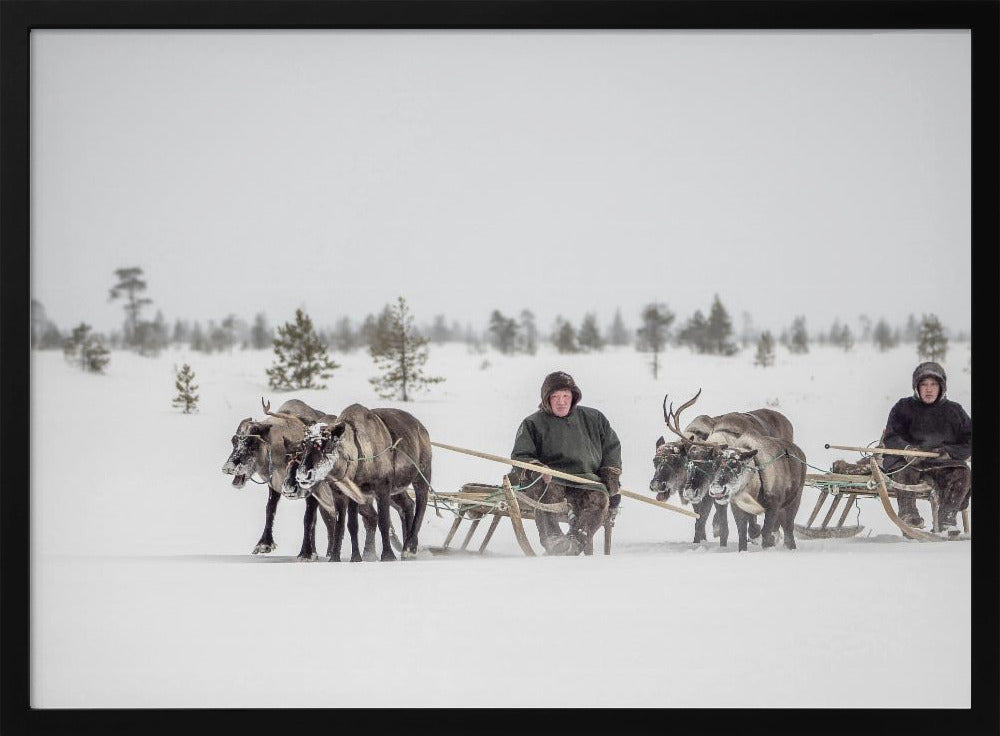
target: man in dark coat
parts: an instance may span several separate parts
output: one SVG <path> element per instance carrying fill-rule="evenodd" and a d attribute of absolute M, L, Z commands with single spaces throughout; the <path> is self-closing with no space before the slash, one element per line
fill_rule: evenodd
<path fill-rule="evenodd" d="M 544 503 L 557 503 L 565 499 L 569 508 L 570 531 L 564 536 L 553 514 L 536 509 L 535 518 L 541 544 L 549 554 L 575 555 L 590 549 L 593 535 L 602 524 L 609 509 L 612 523 L 620 501 L 621 447 L 619 439 L 605 415 L 596 409 L 578 405 L 583 393 L 569 374 L 559 371 L 547 375 L 542 384 L 539 410 L 523 420 L 517 431 L 511 458 L 592 480 L 596 484 L 582 484 L 553 477 L 542 470 L 535 472 L 515 468 L 509 477 L 513 483 L 524 486 L 528 495 Z"/>
<path fill-rule="evenodd" d="M 884 448 L 915 449 L 939 453 L 937 458 L 908 458 L 901 456 L 883 456 L 882 468 L 900 483 L 915 484 L 924 481 L 936 489 L 939 495 L 939 519 L 942 532 L 957 531 L 956 512 L 967 508 L 971 495 L 971 472 L 966 462 L 972 451 L 972 421 L 961 405 L 945 398 L 947 381 L 944 369 L 937 362 L 924 362 L 917 366 L 912 375 L 913 395 L 899 400 L 890 412 L 882 440 Z M 922 527 L 924 522 L 917 511 L 915 498 L 910 494 L 900 491 L 897 496 L 900 519 L 911 526 Z"/>

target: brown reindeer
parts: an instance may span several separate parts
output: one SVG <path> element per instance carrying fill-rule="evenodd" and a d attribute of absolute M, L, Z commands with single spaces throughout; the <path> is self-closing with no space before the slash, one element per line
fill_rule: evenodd
<path fill-rule="evenodd" d="M 285 454 L 288 466 L 281 492 L 286 498 L 295 499 L 305 498 L 307 505 L 317 503 L 335 517 L 334 535 L 329 544 L 327 558 L 332 562 L 339 562 L 345 525 L 349 533 L 352 551 L 350 561 L 355 562 L 376 560 L 375 548 L 377 521 L 377 513 L 373 503 L 359 504 L 345 493 L 336 481 L 328 478 L 307 489 L 300 487 L 296 480 L 296 474 L 306 448 L 306 438 L 298 444 L 285 443 Z M 413 517 L 413 502 L 405 492 L 391 495 L 391 500 L 406 528 L 408 519 Z M 363 553 L 359 545 L 358 532 L 358 517 L 360 513 L 365 529 L 365 539 Z M 315 422 L 331 426 L 337 422 L 336 415 L 322 415 Z M 402 545 L 396 537 L 394 529 L 390 523 L 390 538 L 395 549 L 402 550 Z"/>
<path fill-rule="evenodd" d="M 299 486 L 308 490 L 325 480 L 330 481 L 347 496 L 361 505 L 375 501 L 379 530 L 382 537 L 382 560 L 395 560 L 389 541 L 389 509 L 393 494 L 405 493 L 406 487 L 412 484 L 416 497 L 416 506 L 412 518 L 405 519 L 402 555 L 404 559 L 416 555 L 419 529 L 421 525 L 429 496 L 431 472 L 431 446 L 427 430 L 412 414 L 396 409 L 369 409 L 359 404 L 352 404 L 342 411 L 334 424 L 316 423 L 305 438 L 305 448 L 296 472 L 296 480 Z"/>
<path fill-rule="evenodd" d="M 237 489 L 245 488 L 246 481 L 256 475 L 263 479 L 259 482 L 269 488 L 265 510 L 265 522 L 262 534 L 251 554 L 267 554 L 277 549 L 273 537 L 273 525 L 281 489 L 285 476 L 284 447 L 286 441 L 296 442 L 301 440 L 310 424 L 323 414 L 298 399 L 285 401 L 274 414 L 270 409 L 270 403 L 261 399 L 266 417 L 260 421 L 249 417 L 241 421 L 231 439 L 232 451 L 222 467 L 222 473 L 234 476 L 232 486 Z M 303 521 L 303 541 L 297 558 L 301 560 L 313 560 L 317 557 L 315 545 L 315 520 L 318 503 L 314 500 L 306 505 Z M 326 511 L 320 511 L 329 535 L 333 534 L 335 519 Z"/>
<path fill-rule="evenodd" d="M 729 446 L 721 451 L 720 459 L 709 485 L 709 496 L 715 503 L 726 504 L 740 494 L 749 494 L 765 509 L 762 533 L 762 546 L 766 548 L 775 545 L 774 531 L 780 526 L 784 536 L 784 545 L 789 549 L 795 549 L 794 520 L 800 501 L 805 479 L 806 459 L 802 450 L 792 442 L 749 431 L 731 441 Z M 746 514 L 734 506 L 733 511 L 736 518 L 739 536 L 739 550 L 746 550 Z M 708 440 L 724 438 L 713 433 Z"/>

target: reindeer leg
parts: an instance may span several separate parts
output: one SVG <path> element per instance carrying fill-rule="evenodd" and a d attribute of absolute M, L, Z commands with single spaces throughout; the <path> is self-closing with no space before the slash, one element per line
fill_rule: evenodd
<path fill-rule="evenodd" d="M 774 531 L 778 521 L 778 514 L 776 509 L 772 507 L 766 509 L 764 516 L 764 521 L 762 529 L 762 548 L 774 547 L 775 543 Z"/>
<path fill-rule="evenodd" d="M 353 500 L 348 500 L 346 505 L 347 509 L 347 526 L 351 541 L 352 552 L 350 562 L 359 562 L 364 559 L 359 548 L 358 537 L 358 518 L 359 506 L 357 502 Z M 371 535 L 368 531 L 369 524 L 367 518 L 365 519 L 366 533 L 366 541 L 365 546 L 368 547 L 368 539 Z"/>
<path fill-rule="evenodd" d="M 362 521 L 365 528 L 365 539 L 362 557 L 363 561 L 377 561 L 376 551 L 375 553 L 376 543 L 377 515 L 373 503 L 366 504 L 355 504 L 357 512 L 361 514 Z"/>
<path fill-rule="evenodd" d="M 265 524 L 264 529 L 260 538 L 251 554 L 265 554 L 274 551 L 277 547 L 273 539 L 273 523 L 278 502 L 281 496 L 281 494 L 268 486 L 268 498 L 265 510 Z"/>
<path fill-rule="evenodd" d="M 715 507 L 713 522 L 717 521 L 719 543 L 721 547 L 727 547 L 729 534 L 729 528 L 727 507 L 713 502 Z"/>
<path fill-rule="evenodd" d="M 416 556 L 418 547 L 418 535 L 424 517 L 428 502 L 430 487 L 427 481 L 423 478 L 418 478 L 413 481 L 413 486 L 416 498 L 415 511 L 410 520 L 402 554 L 404 559 Z M 430 468 L 425 471 L 424 476 L 429 480 Z"/>
<path fill-rule="evenodd" d="M 404 490 L 403 492 L 392 496 L 392 501 L 393 505 L 398 511 L 401 521 L 401 545 L 393 545 L 397 550 L 405 554 L 406 547 L 413 521 L 414 515 L 414 502 Z"/>
<path fill-rule="evenodd" d="M 317 559 L 315 540 L 315 521 L 318 502 L 315 496 L 309 495 L 306 500 L 303 521 L 303 539 L 300 551 L 297 557 L 298 561 L 313 561 Z"/>
<path fill-rule="evenodd" d="M 346 500 L 337 498 L 336 505 L 336 515 L 331 514 L 321 506 L 320 511 L 326 525 L 328 538 L 327 557 L 330 562 L 340 562 L 342 544 L 346 519 Z"/>
<path fill-rule="evenodd" d="M 391 506 L 391 490 L 387 485 L 382 485 L 376 489 L 376 501 L 377 521 L 382 543 L 382 552 L 380 557 L 380 561 L 396 561 L 397 557 L 391 548 L 391 543 L 389 534 L 390 518 L 389 513 Z"/>
<path fill-rule="evenodd" d="M 796 549 L 796 545 L 794 537 L 794 514 L 787 508 L 783 510 L 781 521 L 781 526 L 784 537 L 784 546 L 788 549 Z"/>
<path fill-rule="evenodd" d="M 708 513 L 711 509 L 711 500 L 707 495 L 704 499 L 694 506 L 695 512 L 699 514 L 699 518 L 695 522 L 695 533 L 693 542 L 698 543 L 706 539 L 706 526 Z"/>
<path fill-rule="evenodd" d="M 748 528 L 749 522 L 754 516 L 732 504 L 730 504 L 736 525 L 738 536 L 738 551 L 747 551 L 748 547 Z"/>

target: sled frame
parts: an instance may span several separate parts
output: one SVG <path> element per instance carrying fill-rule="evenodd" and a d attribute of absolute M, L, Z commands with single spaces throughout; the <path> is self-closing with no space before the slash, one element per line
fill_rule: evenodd
<path fill-rule="evenodd" d="M 805 525 L 795 524 L 795 534 L 807 539 L 840 538 L 856 536 L 865 528 L 861 525 L 844 526 L 850 511 L 857 503 L 858 498 L 879 498 L 887 515 L 907 538 L 922 541 L 940 541 L 968 539 L 971 535 L 971 525 L 968 508 L 961 512 L 964 534 L 954 537 L 941 536 L 938 493 L 927 484 L 909 486 L 897 483 L 886 476 L 872 459 L 870 473 L 854 475 L 826 473 L 806 475 L 805 484 L 819 490 L 819 495 Z M 893 508 L 890 499 L 897 498 L 900 493 L 911 493 L 918 500 L 930 503 L 932 524 L 931 532 L 913 527 L 902 521 Z M 835 526 L 829 525 L 839 505 L 845 499 L 846 503 Z M 816 520 L 826 504 L 826 512 L 821 522 L 817 525 Z"/>
<path fill-rule="evenodd" d="M 506 477 L 500 487 L 471 483 L 465 484 L 459 494 L 453 494 L 457 501 L 456 515 L 442 546 L 435 552 L 444 553 L 453 551 L 451 545 L 464 520 L 471 522 L 457 551 L 466 552 L 479 525 L 486 516 L 492 517 L 490 524 L 475 553 L 484 553 L 502 519 L 509 518 L 519 545 L 526 556 L 537 556 L 524 529 L 524 521 L 535 521 L 535 510 L 531 505 L 531 500 L 511 487 Z M 606 514 L 603 524 L 603 555 L 610 555 L 613 525 Z M 499 504 L 486 503 L 487 497 L 496 495 L 498 490 L 502 490 L 505 503 Z M 557 521 L 564 523 L 569 521 L 565 514 L 557 512 Z M 593 539 L 583 551 L 588 555 L 593 554 Z"/>

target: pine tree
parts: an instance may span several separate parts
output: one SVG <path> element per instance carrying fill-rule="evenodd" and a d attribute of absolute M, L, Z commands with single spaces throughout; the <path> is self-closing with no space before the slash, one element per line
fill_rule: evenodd
<path fill-rule="evenodd" d="M 577 343 L 577 332 L 571 323 L 565 320 L 561 316 L 557 316 L 555 327 L 552 334 L 552 342 L 559 353 L 563 354 L 579 352 L 579 347 Z"/>
<path fill-rule="evenodd" d="M 388 399 L 398 397 L 405 402 L 410 400 L 413 392 L 426 389 L 428 385 L 444 382 L 444 377 L 432 377 L 424 375 L 423 367 L 428 358 L 427 338 L 419 335 L 413 328 L 413 319 L 405 299 L 401 295 L 392 307 L 387 306 L 388 321 L 382 339 L 370 347 L 370 353 L 382 376 L 368 379 L 380 397 Z"/>
<path fill-rule="evenodd" d="M 360 336 L 353 329 L 350 317 L 344 316 L 337 323 L 333 336 L 333 343 L 340 352 L 348 353 L 354 350 L 358 345 L 360 341 Z"/>
<path fill-rule="evenodd" d="M 195 374 L 186 362 L 181 369 L 176 373 L 175 382 L 175 387 L 178 392 L 177 396 L 172 400 L 172 405 L 182 409 L 184 413 L 192 413 L 197 407 L 199 396 L 195 391 L 199 388 L 194 382 Z"/>
<path fill-rule="evenodd" d="M 79 365 L 81 369 L 88 372 L 103 373 L 106 366 L 110 360 L 110 354 L 101 337 L 91 333 L 91 327 L 85 323 L 80 323 L 71 333 L 64 343 L 63 347 L 64 355 L 69 361 Z"/>
<path fill-rule="evenodd" d="M 277 328 L 277 336 L 273 340 L 275 359 L 273 366 L 266 370 L 271 388 L 277 390 L 306 389 L 323 389 L 327 386 L 317 381 L 327 379 L 340 366 L 329 357 L 326 349 L 315 332 L 312 321 L 301 309 L 296 309 L 294 322 L 289 322 Z"/>
<path fill-rule="evenodd" d="M 917 348 L 918 356 L 921 360 L 943 362 L 947 353 L 948 341 L 943 328 L 938 318 L 934 314 L 923 315 L 919 328 L 917 340 Z"/>
<path fill-rule="evenodd" d="M 894 347 L 897 343 L 897 339 L 889 325 L 884 319 L 880 319 L 872 331 L 872 340 L 878 350 L 882 352 Z"/>
<path fill-rule="evenodd" d="M 654 379 L 658 378 L 659 362 L 659 353 L 665 348 L 669 335 L 669 328 L 676 316 L 663 304 L 652 303 L 645 306 L 641 314 L 642 326 L 637 331 L 637 349 L 652 352 L 651 366 Z"/>
<path fill-rule="evenodd" d="M 707 334 L 708 352 L 726 355 L 733 355 L 737 350 L 736 345 L 731 342 L 732 328 L 731 319 L 716 293 L 714 297 L 707 323 Z"/>
<path fill-rule="evenodd" d="M 596 315 L 592 313 L 587 313 L 584 317 L 578 335 L 578 343 L 581 349 L 585 351 L 601 351 L 604 347 L 604 341 L 600 334 L 597 323 Z"/>
<path fill-rule="evenodd" d="M 630 342 L 630 334 L 622 319 L 620 308 L 617 308 L 611 325 L 608 330 L 607 339 L 607 343 L 613 346 L 627 346 Z"/>
<path fill-rule="evenodd" d="M 357 338 L 360 344 L 369 347 L 372 345 L 377 327 L 377 319 L 373 314 L 369 313 L 362 322 L 357 332 Z"/>
<path fill-rule="evenodd" d="M 519 319 L 519 330 L 518 335 L 520 347 L 523 351 L 530 355 L 536 354 L 538 345 L 538 330 L 534 314 L 531 310 L 525 309 L 520 312 Z"/>
<path fill-rule="evenodd" d="M 742 311 L 741 316 L 743 325 L 740 335 L 740 342 L 742 347 L 745 348 L 759 337 L 759 333 L 755 329 L 752 315 L 747 311 Z"/>
<path fill-rule="evenodd" d="M 846 324 L 841 324 L 836 318 L 829 331 L 829 341 L 832 345 L 848 351 L 853 347 L 854 341 L 850 327 Z"/>
<path fill-rule="evenodd" d="M 708 327 L 708 323 L 700 309 L 696 311 L 689 319 L 678 335 L 678 341 L 680 344 L 687 345 L 699 353 L 704 353 L 708 351 L 709 346 Z"/>
<path fill-rule="evenodd" d="M 152 303 L 150 299 L 138 296 L 147 289 L 147 283 L 142 279 L 143 273 L 141 267 L 128 267 L 114 270 L 114 274 L 118 279 L 118 283 L 110 289 L 110 301 L 122 297 L 126 299 L 124 307 L 126 318 L 124 326 L 124 345 L 129 346 L 134 346 L 142 308 Z"/>
<path fill-rule="evenodd" d="M 804 316 L 798 316 L 793 321 L 788 339 L 789 341 L 788 348 L 791 353 L 807 353 L 809 350 L 809 339 L 806 329 Z"/>
<path fill-rule="evenodd" d="M 764 331 L 758 339 L 754 364 L 763 367 L 767 367 L 774 364 L 775 356 L 775 346 L 773 337 L 769 331 Z"/>
<path fill-rule="evenodd" d="M 444 314 L 439 314 L 435 316 L 434 321 L 429 331 L 429 335 L 430 341 L 436 344 L 441 344 L 450 341 L 450 334 Z"/>
<path fill-rule="evenodd" d="M 871 318 L 864 314 L 863 314 L 858 317 L 860 328 L 859 340 L 862 342 L 870 342 L 873 338 L 873 326 Z"/>
<path fill-rule="evenodd" d="M 845 323 L 842 327 L 839 339 L 839 344 L 845 352 L 851 350 L 854 345 L 854 338 L 849 326 Z"/>
<path fill-rule="evenodd" d="M 191 329 L 188 323 L 177 318 L 173 328 L 171 342 L 175 345 L 182 345 L 191 341 Z"/>
<path fill-rule="evenodd" d="M 200 352 L 211 353 L 211 346 L 205 336 L 200 323 L 196 321 L 194 324 L 190 334 L 190 346 L 192 350 Z"/>
<path fill-rule="evenodd" d="M 268 347 L 272 340 L 272 331 L 267 321 L 265 313 L 261 312 L 255 315 L 254 323 L 251 329 L 250 340 L 251 346 L 255 349 L 260 350 Z"/>
<path fill-rule="evenodd" d="M 498 310 L 495 310 L 491 313 L 490 322 L 488 329 L 491 335 L 491 342 L 496 349 L 505 354 L 513 353 L 516 345 L 518 326 L 516 321 L 512 318 L 507 317 Z"/>

